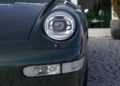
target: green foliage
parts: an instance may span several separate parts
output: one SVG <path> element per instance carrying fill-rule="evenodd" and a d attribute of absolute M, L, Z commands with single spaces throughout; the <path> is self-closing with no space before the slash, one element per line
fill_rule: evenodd
<path fill-rule="evenodd" d="M 113 9 L 114 11 L 116 16 L 120 19 L 120 0 L 111 0 L 111 5 L 112 3 Z"/>

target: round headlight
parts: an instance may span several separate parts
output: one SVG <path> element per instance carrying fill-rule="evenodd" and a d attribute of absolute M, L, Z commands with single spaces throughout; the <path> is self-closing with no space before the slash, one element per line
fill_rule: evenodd
<path fill-rule="evenodd" d="M 69 38 L 70 37 L 71 37 L 75 30 L 75 21 L 72 15 L 71 16 L 68 12 L 62 11 L 56 11 L 48 15 L 46 19 L 45 20 L 44 26 L 45 30 L 45 33 L 51 38 L 55 40 L 64 40 Z"/>

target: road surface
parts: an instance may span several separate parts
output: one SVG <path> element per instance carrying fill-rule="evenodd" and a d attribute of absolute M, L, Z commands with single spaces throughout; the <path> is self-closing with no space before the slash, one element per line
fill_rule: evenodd
<path fill-rule="evenodd" d="M 88 82 L 88 86 L 120 86 L 120 40 L 115 40 L 103 38 L 103 39 L 94 38 L 90 38 L 88 45 L 88 51 L 89 69 Z"/>

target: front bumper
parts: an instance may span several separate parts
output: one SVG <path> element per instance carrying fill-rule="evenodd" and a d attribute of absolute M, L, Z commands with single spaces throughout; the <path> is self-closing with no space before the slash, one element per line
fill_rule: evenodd
<path fill-rule="evenodd" d="M 77 68 L 77 69 L 74 67 L 76 70 L 72 71 L 70 67 L 71 64 L 70 63 L 74 64 L 75 65 L 74 63 L 82 61 L 81 59 L 79 60 L 74 61 L 74 60 L 70 62 L 60 63 L 60 64 L 62 68 L 64 64 L 65 65 L 64 68 L 66 71 L 63 72 L 63 69 L 61 69 L 61 73 L 60 74 L 45 76 L 32 77 L 28 77 L 24 75 L 23 70 L 25 67 L 29 67 L 30 66 L 17 65 L 19 66 L 15 65 L 17 66 L 3 65 L 5 66 L 1 65 L 0 68 L 0 86 L 81 86 L 80 83 L 82 83 L 84 75 L 84 68 L 85 66 L 83 64 L 81 66 L 79 63 L 80 67 L 76 66 Z M 81 58 L 84 60 L 86 58 Z M 83 63 L 85 61 L 81 62 Z"/>
<path fill-rule="evenodd" d="M 11 42 L 7 41 L 3 41 L 1 42 L 0 43 L 0 66 L 3 65 L 3 66 L 5 65 L 9 66 L 7 65 L 23 66 L 36 65 L 41 64 L 39 65 L 44 64 L 52 64 L 67 62 L 80 59 L 80 50 L 81 48 L 79 47 L 75 48 L 59 49 L 37 49 L 29 48 L 29 46 L 27 46 L 26 42 L 15 41 L 16 42 L 10 41 Z"/>
<path fill-rule="evenodd" d="M 82 58 L 81 55 L 79 46 L 78 48 L 63 49 L 49 50 L 37 50 L 31 49 L 18 43 L 20 45 L 18 45 L 11 43 L 10 46 L 7 44 L 6 45 L 7 41 L 6 43 L 1 43 L 4 44 L 0 46 L 1 50 L 0 51 L 0 86 L 77 86 L 79 85 L 77 84 L 82 82 L 83 72 L 82 68 L 80 71 L 74 71 L 70 73 L 61 74 L 49 76 L 45 76 L 35 77 L 29 78 L 31 77 L 26 77 L 23 73 L 23 69 L 26 67 L 36 65 L 40 65 L 59 64 L 72 62 L 77 61 Z"/>
<path fill-rule="evenodd" d="M 23 75 L 22 70 L 24 68 L 20 67 L 22 68 L 18 67 L 2 67 L 4 68 L 0 68 L 0 86 L 79 86 L 79 85 L 82 81 L 83 74 L 82 70 L 80 71 L 74 72 L 72 73 L 62 74 L 51 76 L 38 77 L 32 78 L 28 78 Z"/>

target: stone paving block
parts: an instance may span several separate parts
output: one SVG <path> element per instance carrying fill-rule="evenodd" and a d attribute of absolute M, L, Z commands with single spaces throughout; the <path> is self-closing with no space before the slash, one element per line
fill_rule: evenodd
<path fill-rule="evenodd" d="M 89 69 L 88 82 L 88 86 L 120 86 L 120 40 L 104 39 L 104 38 L 102 39 L 92 38 L 89 40 L 88 47 L 88 57 Z"/>

